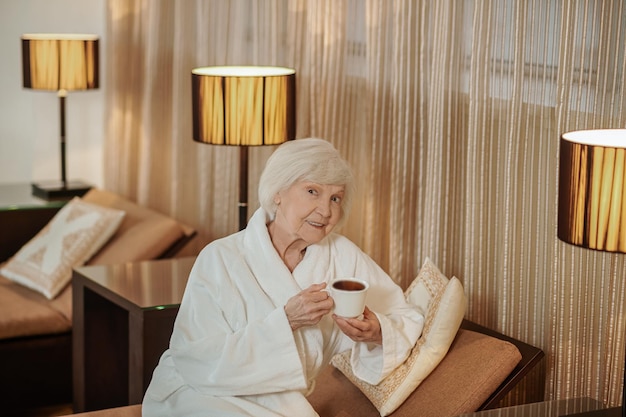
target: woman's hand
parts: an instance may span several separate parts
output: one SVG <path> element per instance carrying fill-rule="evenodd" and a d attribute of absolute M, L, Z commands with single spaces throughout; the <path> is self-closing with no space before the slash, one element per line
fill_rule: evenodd
<path fill-rule="evenodd" d="M 375 314 L 366 306 L 363 315 L 363 319 L 351 318 L 345 318 L 333 315 L 333 318 L 342 332 L 356 342 L 367 342 L 382 345 L 382 332 L 379 320 Z"/>
<path fill-rule="evenodd" d="M 315 325 L 320 321 L 323 316 L 327 314 L 332 310 L 334 303 L 328 292 L 324 290 L 326 283 L 314 284 L 289 299 L 284 309 L 292 330 L 296 330 L 301 327 Z"/>

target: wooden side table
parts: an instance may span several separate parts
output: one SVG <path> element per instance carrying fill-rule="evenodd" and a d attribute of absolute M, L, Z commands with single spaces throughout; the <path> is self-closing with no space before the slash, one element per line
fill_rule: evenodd
<path fill-rule="evenodd" d="M 184 258 L 140 262 L 112 265 L 98 265 L 81 267 L 74 270 L 72 282 L 73 302 L 73 367 L 74 413 L 140 403 L 161 355 L 168 346 L 173 326 L 192 265 L 195 257 Z"/>
<path fill-rule="evenodd" d="M 535 417 L 539 416 L 544 417 L 578 416 L 599 417 L 616 417 L 621 416 L 621 408 L 605 408 L 602 402 L 587 397 L 562 400 L 545 401 L 515 406 L 488 410 L 465 414 L 458 417 Z"/>
<path fill-rule="evenodd" d="M 13 184 L 0 184 L 0 230 L 2 230 L 2 238 L 0 242 L 0 262 L 4 261 L 13 255 L 39 231 L 41 230 L 68 200 L 55 200 L 49 201 L 35 197 L 31 194 L 31 185 L 27 183 L 15 183 Z"/>

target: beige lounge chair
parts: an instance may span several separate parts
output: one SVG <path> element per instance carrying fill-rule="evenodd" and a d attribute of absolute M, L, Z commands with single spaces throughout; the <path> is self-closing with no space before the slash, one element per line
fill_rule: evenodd
<path fill-rule="evenodd" d="M 0 368 L 4 377 L 0 382 L 4 410 L 10 415 L 16 414 L 25 409 L 72 402 L 71 284 L 67 286 L 56 298 L 49 300 L 41 294 L 14 282 L 0 275 Z M 86 264 L 109 264 L 171 257 L 193 238 L 196 231 L 172 218 L 137 204 L 116 194 L 98 189 L 93 189 L 81 198 L 87 202 L 123 210 L 126 215 L 120 226 L 108 242 L 89 260 Z"/>

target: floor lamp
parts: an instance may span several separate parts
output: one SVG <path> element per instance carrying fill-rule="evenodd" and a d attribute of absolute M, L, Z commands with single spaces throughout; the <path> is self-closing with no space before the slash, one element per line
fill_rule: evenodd
<path fill-rule="evenodd" d="M 245 229 L 247 222 L 248 190 L 248 146 L 277 145 L 295 138 L 296 123 L 295 70 L 289 68 L 260 66 L 222 66 L 197 68 L 192 70 L 192 93 L 193 139 L 198 142 L 216 145 L 239 146 L 239 230 Z"/>
<path fill-rule="evenodd" d="M 96 35 L 70 34 L 26 34 L 21 36 L 22 53 L 23 87 L 36 90 L 56 91 L 59 98 L 60 108 L 60 154 L 61 180 L 36 183 L 32 183 L 32 194 L 45 199 L 63 199 L 83 195 L 92 187 L 79 181 L 68 181 L 66 175 L 66 113 L 65 102 L 68 91 L 96 89 L 99 85 L 98 66 L 98 44 L 99 40 Z"/>
<path fill-rule="evenodd" d="M 607 252 L 626 253 L 626 129 L 600 129 L 568 132 L 561 135 L 560 144 L 560 158 L 558 224 L 558 236 L 560 240 L 581 247 Z M 618 407 L 577 414 L 581 416 L 626 416 L 626 373 L 624 379 L 624 390 L 622 394 L 622 408 Z"/>

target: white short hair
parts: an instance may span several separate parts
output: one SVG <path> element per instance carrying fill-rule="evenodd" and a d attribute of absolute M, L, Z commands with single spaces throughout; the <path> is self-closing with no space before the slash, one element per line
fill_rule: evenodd
<path fill-rule="evenodd" d="M 258 193 L 260 204 L 272 221 L 275 216 L 277 208 L 274 197 L 281 191 L 287 189 L 296 182 L 307 181 L 327 185 L 342 185 L 346 188 L 341 207 L 341 218 L 338 225 L 342 224 L 349 212 L 354 190 L 354 181 L 352 171 L 347 161 L 343 159 L 339 153 L 330 142 L 317 138 L 305 138 L 286 142 L 279 146 L 268 159 L 263 172 L 260 177 Z"/>

